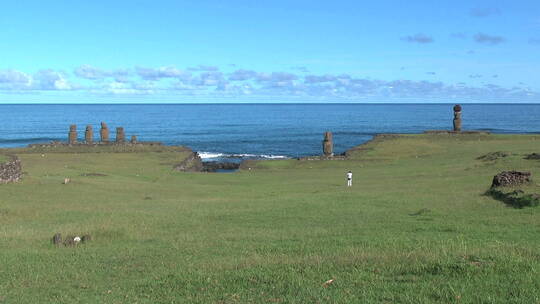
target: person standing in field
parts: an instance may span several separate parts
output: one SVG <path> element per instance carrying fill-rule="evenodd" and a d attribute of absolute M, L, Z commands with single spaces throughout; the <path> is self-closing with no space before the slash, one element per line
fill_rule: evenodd
<path fill-rule="evenodd" d="M 346 174 L 347 178 L 347 186 L 350 187 L 352 186 L 352 171 L 350 171 Z"/>

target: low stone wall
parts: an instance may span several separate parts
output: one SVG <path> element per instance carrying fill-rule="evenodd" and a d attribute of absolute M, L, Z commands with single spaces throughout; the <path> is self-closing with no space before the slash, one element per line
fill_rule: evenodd
<path fill-rule="evenodd" d="M 133 142 L 94 142 L 88 143 L 84 142 L 71 144 L 62 142 L 41 143 L 35 144 L 29 144 L 28 147 L 31 148 L 64 147 L 91 147 L 114 146 L 160 146 L 164 145 L 160 142 L 140 141 Z"/>
<path fill-rule="evenodd" d="M 13 182 L 17 182 L 21 179 L 22 175 L 22 168 L 21 163 L 18 157 L 14 156 L 7 156 L 11 159 L 6 162 L 0 164 L 0 184 L 4 184 Z"/>
<path fill-rule="evenodd" d="M 309 161 L 328 160 L 347 160 L 347 157 L 344 155 L 340 155 L 328 156 L 322 155 L 320 156 L 313 156 L 301 157 L 297 158 L 297 160 L 304 161 Z"/>
<path fill-rule="evenodd" d="M 449 134 L 468 135 L 487 135 L 492 134 L 488 131 L 457 131 L 439 130 L 428 130 L 424 131 L 424 134 Z"/>

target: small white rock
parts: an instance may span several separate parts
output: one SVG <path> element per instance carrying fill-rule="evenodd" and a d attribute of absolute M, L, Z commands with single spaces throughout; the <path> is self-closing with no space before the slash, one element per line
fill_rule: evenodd
<path fill-rule="evenodd" d="M 81 240 L 82 239 L 78 236 L 76 236 L 75 238 L 74 236 L 74 241 L 75 243 L 79 243 Z"/>

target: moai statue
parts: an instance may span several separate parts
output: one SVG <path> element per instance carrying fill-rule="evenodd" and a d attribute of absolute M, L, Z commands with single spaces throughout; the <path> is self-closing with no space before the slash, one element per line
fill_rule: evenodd
<path fill-rule="evenodd" d="M 70 130 L 68 136 L 68 143 L 71 144 L 76 144 L 77 142 L 77 126 L 75 125 L 70 125 Z"/>
<path fill-rule="evenodd" d="M 116 142 L 119 143 L 124 143 L 125 141 L 125 137 L 124 128 L 122 127 L 117 127 L 116 130 Z"/>
<path fill-rule="evenodd" d="M 92 144 L 93 142 L 93 129 L 91 125 L 87 125 L 86 127 L 85 134 L 85 142 L 88 144 Z"/>
<path fill-rule="evenodd" d="M 330 132 L 325 132 L 324 137 L 324 139 L 322 143 L 323 145 L 323 152 L 324 156 L 332 156 L 334 155 L 333 150 L 333 144 L 332 133 Z"/>
<path fill-rule="evenodd" d="M 105 143 L 109 142 L 109 130 L 105 122 L 101 122 L 101 128 L 100 132 L 101 142 L 105 142 Z"/>
<path fill-rule="evenodd" d="M 136 144 L 137 142 L 137 137 L 134 135 L 132 135 L 130 141 L 132 144 Z"/>
<path fill-rule="evenodd" d="M 453 123 L 454 131 L 459 132 L 461 131 L 462 126 L 461 111 L 462 109 L 460 105 L 455 105 L 453 108 L 454 112 L 454 116 Z"/>

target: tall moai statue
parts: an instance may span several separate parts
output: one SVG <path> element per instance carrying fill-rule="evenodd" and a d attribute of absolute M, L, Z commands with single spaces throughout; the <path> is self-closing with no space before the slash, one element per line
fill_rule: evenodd
<path fill-rule="evenodd" d="M 109 142 L 109 130 L 105 122 L 101 122 L 101 126 L 100 133 L 101 142 Z"/>
<path fill-rule="evenodd" d="M 91 125 L 87 125 L 86 127 L 85 134 L 85 142 L 88 144 L 92 144 L 93 142 L 93 129 Z"/>
<path fill-rule="evenodd" d="M 334 155 L 333 150 L 333 145 L 332 132 L 325 132 L 324 137 L 324 139 L 322 143 L 323 145 L 323 152 L 324 156 L 332 156 Z"/>
<path fill-rule="evenodd" d="M 125 141 L 125 135 L 124 128 L 122 127 L 117 127 L 116 130 L 116 142 L 119 143 L 124 143 Z"/>
<path fill-rule="evenodd" d="M 459 132 L 461 131 L 462 127 L 461 111 L 462 109 L 460 105 L 458 104 L 453 107 L 454 114 L 453 125 L 454 131 Z"/>
<path fill-rule="evenodd" d="M 71 144 L 76 144 L 77 142 L 77 126 L 75 125 L 70 125 L 70 129 L 68 135 L 68 143 Z"/>

